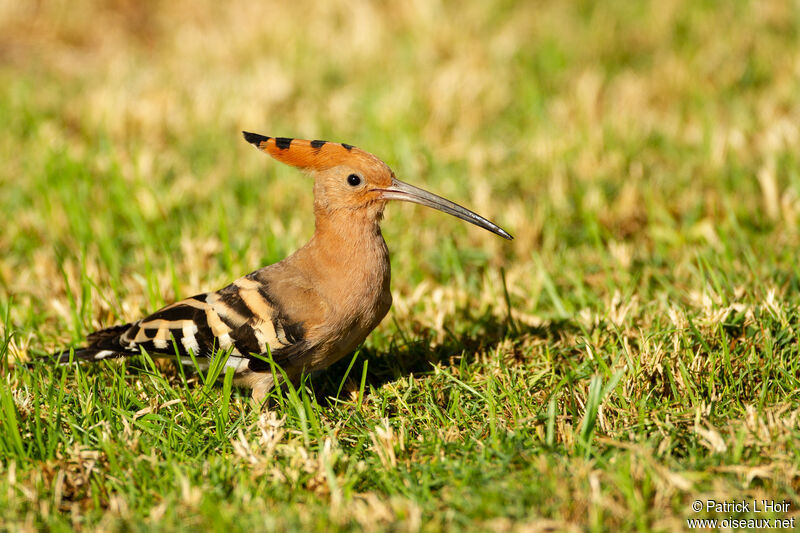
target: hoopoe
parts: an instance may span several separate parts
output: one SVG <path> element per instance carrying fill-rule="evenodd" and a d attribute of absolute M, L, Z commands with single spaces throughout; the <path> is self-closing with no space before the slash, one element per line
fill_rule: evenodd
<path fill-rule="evenodd" d="M 376 156 L 348 144 L 264 136 L 243 131 L 245 140 L 279 161 L 303 170 L 314 178 L 315 233 L 309 242 L 285 259 L 255 271 L 214 292 L 204 293 L 173 303 L 140 320 L 94 332 L 87 337 L 88 346 L 57 353 L 58 362 L 93 361 L 136 355 L 143 349 L 154 356 L 171 357 L 178 355 L 185 364 L 194 359 L 207 362 L 217 353 L 229 354 L 225 365 L 234 369 L 234 385 L 252 389 L 253 399 L 260 405 L 275 383 L 268 357 L 294 381 L 304 372 L 320 371 L 353 351 L 382 320 L 391 306 L 389 253 L 379 226 L 387 200 L 411 201 L 443 211 L 511 240 L 511 236 L 498 226 L 464 207 L 398 180 L 391 169 Z"/>

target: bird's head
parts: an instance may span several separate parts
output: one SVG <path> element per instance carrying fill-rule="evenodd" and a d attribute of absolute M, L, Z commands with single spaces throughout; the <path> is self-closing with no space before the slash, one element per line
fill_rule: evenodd
<path fill-rule="evenodd" d="M 370 214 L 379 219 L 387 200 L 402 200 L 422 204 L 447 213 L 467 221 L 510 240 L 511 236 L 501 228 L 477 214 L 448 200 L 398 180 L 389 166 L 372 154 L 350 145 L 317 140 L 312 141 L 297 139 L 263 136 L 255 133 L 243 132 L 245 140 L 279 161 L 307 172 L 315 178 L 315 210 L 318 214 L 329 214 L 346 210 Z"/>

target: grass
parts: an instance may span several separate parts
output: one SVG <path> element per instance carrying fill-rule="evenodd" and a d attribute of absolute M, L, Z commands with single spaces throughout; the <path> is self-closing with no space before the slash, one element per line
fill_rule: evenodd
<path fill-rule="evenodd" d="M 685 531 L 689 518 L 797 518 L 800 501 L 800 268 L 800 11 L 796 3 L 625 2 L 321 3 L 66 2 L 0 4 L 0 110 L 6 133 L 0 139 L 0 376 L 0 530 L 324 529 L 328 530 Z M 515 234 L 512 244 L 421 206 L 390 205 L 383 227 L 392 254 L 394 308 L 356 355 L 275 395 L 270 412 L 255 413 L 241 390 L 140 357 L 125 363 L 63 368 L 17 364 L 80 341 L 93 329 L 133 319 L 177 298 L 213 288 L 291 253 L 312 233 L 310 181 L 253 151 L 240 138 L 240 131 L 351 142 L 384 158 L 402 178 L 473 208 Z M 692 501 L 786 500 L 786 512 L 692 512 Z"/>

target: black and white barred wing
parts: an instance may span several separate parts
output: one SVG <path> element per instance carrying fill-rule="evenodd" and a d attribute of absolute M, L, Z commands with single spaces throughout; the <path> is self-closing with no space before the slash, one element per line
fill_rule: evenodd
<path fill-rule="evenodd" d="M 266 286 L 248 278 L 243 278 L 217 292 L 200 294 L 172 304 L 134 323 L 110 328 L 93 333 L 88 338 L 89 346 L 74 351 L 74 359 L 92 361 L 138 354 L 143 350 L 156 355 L 177 355 L 186 361 L 190 361 L 190 353 L 199 358 L 208 358 L 218 351 L 230 352 L 229 365 L 235 366 L 246 363 L 251 370 L 263 369 L 265 362 L 251 354 L 265 355 L 270 352 L 276 363 L 283 364 L 303 352 L 306 345 L 303 326 L 290 320 L 274 302 Z M 59 362 L 70 361 L 70 352 L 61 352 Z"/>

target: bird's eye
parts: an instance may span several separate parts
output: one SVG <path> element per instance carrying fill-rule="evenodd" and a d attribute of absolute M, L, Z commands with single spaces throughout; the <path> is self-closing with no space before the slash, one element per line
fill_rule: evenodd
<path fill-rule="evenodd" d="M 361 183 L 361 179 L 358 175 L 354 174 L 350 174 L 347 179 L 348 184 L 354 187 L 359 185 Z"/>

